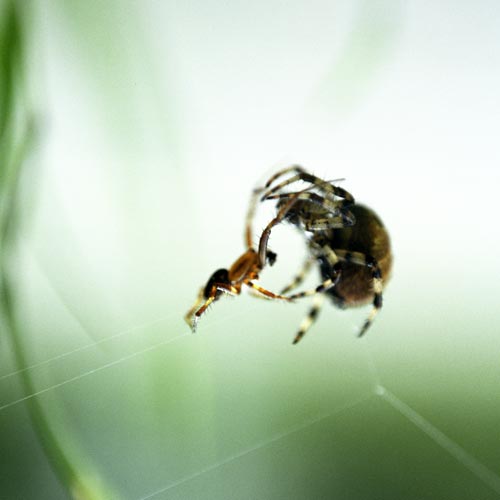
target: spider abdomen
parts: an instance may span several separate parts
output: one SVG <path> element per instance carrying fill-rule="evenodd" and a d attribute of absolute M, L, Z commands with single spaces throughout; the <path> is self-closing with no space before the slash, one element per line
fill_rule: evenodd
<path fill-rule="evenodd" d="M 374 269 L 377 265 L 381 276 L 383 286 L 389 278 L 392 261 L 389 236 L 382 222 L 372 209 L 362 205 L 354 204 L 348 208 L 355 217 L 356 221 L 354 225 L 347 227 L 318 232 L 313 234 L 310 241 L 311 247 L 330 247 L 340 260 L 336 265 L 335 271 L 326 255 L 319 255 L 318 259 L 320 268 L 320 272 L 323 279 L 333 278 L 336 271 L 340 268 L 340 276 L 335 286 L 331 288 L 326 292 L 338 307 L 350 307 L 364 304 L 373 300 L 374 294 L 373 285 Z"/>

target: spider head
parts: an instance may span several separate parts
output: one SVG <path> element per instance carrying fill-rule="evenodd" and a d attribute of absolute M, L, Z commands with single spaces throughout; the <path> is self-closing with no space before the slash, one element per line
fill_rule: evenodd
<path fill-rule="evenodd" d="M 227 293 L 233 293 L 233 288 L 231 282 L 229 278 L 229 273 L 227 269 L 219 269 L 215 271 L 209 279 L 204 289 L 203 293 L 205 300 L 209 298 L 215 286 L 216 290 L 215 299 L 219 298 L 221 294 L 227 291 Z"/>

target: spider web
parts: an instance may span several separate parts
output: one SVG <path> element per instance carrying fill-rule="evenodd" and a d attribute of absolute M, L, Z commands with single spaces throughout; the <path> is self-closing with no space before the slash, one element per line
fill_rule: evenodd
<path fill-rule="evenodd" d="M 436 426 L 402 398 L 386 387 L 369 345 L 360 341 L 357 345 L 363 357 L 364 375 L 368 382 L 366 388 L 357 395 L 350 395 L 342 404 L 334 404 L 330 411 L 320 411 L 267 436 L 207 464 L 183 471 L 156 487 L 145 488 L 144 494 L 133 497 L 142 499 L 157 498 L 170 498 L 174 492 L 203 478 L 212 475 L 234 463 L 242 462 L 248 457 L 270 449 L 277 444 L 283 446 L 311 430 L 335 421 L 344 414 L 359 414 L 376 401 L 390 408 L 431 440 L 493 492 L 500 494 L 500 476 L 484 464 L 441 429 Z M 192 341 L 195 337 L 186 332 L 157 341 L 153 338 L 143 338 L 144 345 L 124 355 L 99 363 L 93 368 L 80 371 L 76 374 L 40 388 L 31 393 L 2 402 L 0 406 L 0 413 L 20 407 L 31 398 L 42 398 L 50 394 L 57 396 L 63 387 L 68 389 L 93 377 L 100 373 L 111 372 L 120 368 L 125 368 L 135 359 L 146 358 L 156 351 L 160 357 L 174 345 Z M 170 314 L 151 321 L 131 327 L 86 344 L 5 374 L 0 377 L 0 384 L 6 384 L 15 379 L 25 372 L 35 374 L 41 369 L 51 371 L 58 363 L 80 357 L 93 357 L 92 350 L 110 343 L 122 344 L 129 338 L 146 333 L 159 325 L 172 322 L 174 315 Z M 245 320 L 259 309 L 261 301 L 254 301 L 246 306 L 245 312 L 229 312 L 206 318 L 204 327 L 209 333 L 205 333 L 205 342 L 210 341 L 210 332 L 222 325 Z M 87 393 L 86 405 L 92 403 L 92 395 Z M 112 352 L 108 358 L 116 357 L 116 352 Z M 50 403 L 47 407 L 50 415 Z M 314 335 L 321 335 L 318 330 Z M 320 324 L 316 330 L 322 329 Z M 64 402 L 65 396 L 61 395 Z"/>
<path fill-rule="evenodd" d="M 366 340 L 349 339 L 349 328 L 354 336 L 363 313 L 352 315 L 326 307 L 306 339 L 293 349 L 289 343 L 303 311 L 241 298 L 221 304 L 204 321 L 197 336 L 190 335 L 180 318 L 192 299 L 192 289 L 163 301 L 172 311 L 148 315 L 148 321 L 124 321 L 126 328 L 107 326 L 100 336 L 80 323 L 81 312 L 53 280 L 53 274 L 40 270 L 55 293 L 43 288 L 36 298 L 57 303 L 67 311 L 41 327 L 33 313 L 24 344 L 33 358 L 27 365 L 17 367 L 6 358 L 0 377 L 0 428 L 3 434 L 5 480 L 7 487 L 17 468 L 23 472 L 18 484 L 26 486 L 26 462 L 14 463 L 19 444 L 13 437 L 33 436 L 23 441 L 36 476 L 52 477 L 25 415 L 29 401 L 38 400 L 56 431 L 68 430 L 83 449 L 86 461 L 94 460 L 104 482 L 112 484 L 126 498 L 419 498 L 497 498 L 500 493 L 500 478 L 494 464 L 498 464 L 498 411 L 491 413 L 499 378 L 484 347 L 468 369 L 461 366 L 466 358 L 444 348 L 440 358 L 411 371 L 429 382 L 416 388 L 403 381 L 412 364 L 392 346 L 405 346 L 416 359 L 425 346 L 411 341 L 425 331 L 445 337 L 447 333 L 430 328 L 434 318 L 427 311 L 435 302 L 441 309 L 433 314 L 455 318 L 455 327 L 441 345 L 454 347 L 459 329 L 476 328 L 481 314 L 496 324 L 493 314 L 485 315 L 486 305 L 475 304 L 476 316 L 462 328 L 463 315 L 453 309 L 443 312 L 444 297 L 413 297 L 403 285 L 389 292 L 384 310 Z M 412 178 L 414 191 L 432 196 L 429 176 L 439 186 L 438 172 L 424 169 L 415 159 L 414 169 L 425 182 Z M 411 223 L 431 240 L 440 238 L 426 227 L 437 215 L 420 206 Z M 370 141 L 387 140 L 373 132 L 380 123 L 378 110 L 387 111 L 385 102 L 375 110 L 369 131 L 356 137 L 356 145 L 365 140 L 370 154 Z M 458 288 L 456 271 L 438 278 L 435 253 L 430 263 L 413 280 L 422 284 L 422 276 L 432 275 L 439 282 L 451 281 Z M 440 381 L 421 373 L 443 364 L 446 391 L 433 391 L 432 384 Z M 438 99 L 425 105 L 441 109 L 441 99 L 450 89 L 436 80 L 427 91 Z M 458 414 L 469 400 L 469 414 L 453 427 L 447 404 Z M 388 356 L 395 351 L 408 365 L 391 370 Z M 418 318 L 395 318 L 391 311 L 413 311 L 420 306 Z M 451 163 L 449 153 L 465 130 L 450 128 L 456 132 L 444 158 Z M 460 214 L 469 227 L 476 227 L 476 211 Z M 54 332 L 65 340 L 51 350 L 45 346 Z M 483 434 L 467 432 L 469 423 L 486 426 Z M 21 381 L 28 376 L 36 389 L 24 393 Z M 166 207 L 165 213 L 176 213 L 184 201 L 180 195 L 175 205 Z M 455 264 L 465 262 L 478 249 L 470 247 Z M 423 68 L 404 66 L 404 74 L 417 75 Z M 389 225 L 396 234 L 408 234 L 406 226 Z M 182 263 L 184 255 L 180 251 L 166 260 Z M 487 256 L 483 248 L 484 261 L 497 262 L 496 251 Z M 485 151 L 484 164 L 490 151 L 478 142 L 476 151 Z M 492 442 L 493 451 L 488 455 L 488 447 L 477 434 Z M 471 385 L 466 378 L 480 365 Z M 404 204 L 394 192 L 390 203 Z M 439 407 L 444 416 L 430 410 L 432 403 Z M 81 165 L 85 180 L 88 176 L 88 165 Z M 474 344 L 465 347 L 474 359 Z M 426 405 L 421 393 L 433 395 Z M 402 147 L 412 146 L 401 134 Z M 400 185 L 409 184 L 405 171 Z M 450 382 L 458 379 L 461 393 Z M 489 234 L 483 232 L 478 239 L 484 242 Z M 481 123 L 474 114 L 468 122 Z M 380 165 L 369 165 L 372 175 Z M 492 116 L 489 101 L 485 117 Z M 70 85 L 72 97 L 80 93 Z M 103 215 L 95 206 L 95 219 Z M 483 295 L 495 295 L 494 287 Z M 493 205 L 484 212 L 495 213 Z M 464 234 L 459 225 L 455 234 Z M 58 139 L 58 149 L 66 142 Z M 494 312 L 494 301 L 487 307 Z M 268 27 L 275 29 L 274 18 Z M 413 241 L 407 255 L 414 251 Z"/>

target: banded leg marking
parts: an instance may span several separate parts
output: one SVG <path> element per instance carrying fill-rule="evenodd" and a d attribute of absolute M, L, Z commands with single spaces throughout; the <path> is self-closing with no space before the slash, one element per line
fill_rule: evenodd
<path fill-rule="evenodd" d="M 324 192 L 324 193 L 340 197 L 354 204 L 354 197 L 349 192 L 342 188 L 320 178 L 306 172 L 302 169 L 298 170 L 291 167 L 287 171 L 297 171 L 298 173 L 267 190 L 261 198 L 261 201 L 271 195 L 291 184 L 300 181 L 308 182 Z M 269 188 L 272 183 L 278 176 L 277 174 L 266 183 L 265 189 Z M 286 173 L 286 171 L 282 171 L 282 173 Z"/>
<path fill-rule="evenodd" d="M 325 280 L 319 285 L 313 289 L 308 290 L 297 293 L 289 296 L 290 300 L 295 300 L 301 298 L 309 296 L 321 294 L 331 288 L 335 286 L 340 278 L 341 274 L 340 263 L 338 263 L 333 266 L 333 273 L 332 277 Z"/>
<path fill-rule="evenodd" d="M 306 231 L 312 232 L 319 231 L 324 231 L 330 229 L 338 229 L 348 227 L 354 225 L 354 217 L 349 216 L 350 212 L 346 212 L 334 217 L 325 218 L 309 220 L 304 223 L 304 227 Z"/>
<path fill-rule="evenodd" d="M 283 295 L 298 287 L 303 281 L 310 271 L 312 266 L 314 262 L 313 258 L 306 259 L 302 268 L 299 272 L 289 284 L 283 288 L 279 293 Z"/>
<path fill-rule="evenodd" d="M 262 197 L 262 201 L 274 199 L 285 199 L 298 194 L 297 199 L 301 200 L 305 200 L 313 204 L 319 205 L 329 212 L 333 214 L 341 213 L 343 209 L 353 204 L 350 201 L 345 199 L 335 200 L 316 194 L 318 193 L 309 192 L 302 190 L 303 191 L 296 192 L 273 194 L 268 196 Z M 350 224 L 354 224 L 354 221 Z"/>
<path fill-rule="evenodd" d="M 289 302 L 293 300 L 289 297 L 272 292 L 258 285 L 257 285 L 251 281 L 248 281 L 244 283 L 254 290 L 258 292 L 267 298 L 284 300 Z"/>
<path fill-rule="evenodd" d="M 305 171 L 301 166 L 297 165 L 293 165 L 288 167 L 287 167 L 277 172 L 272 176 L 269 179 L 266 183 L 265 186 L 266 189 L 277 179 L 290 172 L 301 173 L 305 173 Z"/>
<path fill-rule="evenodd" d="M 383 288 L 380 270 L 377 265 L 372 274 L 373 278 L 374 300 L 373 298 L 372 308 L 359 333 L 358 338 L 364 335 L 372 323 L 379 310 L 382 308 L 383 301 L 382 290 Z"/>
<path fill-rule="evenodd" d="M 313 304 L 308 314 L 304 319 L 299 327 L 299 329 L 293 341 L 294 345 L 298 343 L 310 328 L 317 318 L 319 314 L 322 305 L 324 301 L 324 295 L 316 295 L 314 299 Z"/>

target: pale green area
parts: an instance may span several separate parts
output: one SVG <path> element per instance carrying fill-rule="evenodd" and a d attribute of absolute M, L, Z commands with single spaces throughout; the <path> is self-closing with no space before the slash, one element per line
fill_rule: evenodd
<path fill-rule="evenodd" d="M 442 2 L 440 6 L 393 2 L 254 3 L 177 2 L 28 2 L 23 6 L 4 0 L 0 12 L 0 146 L 2 257 L 2 337 L 0 341 L 0 497 L 10 499 L 104 498 L 205 499 L 494 499 L 500 497 L 500 356 L 497 313 L 499 295 L 499 245 L 495 201 L 499 179 L 497 142 L 500 72 L 497 26 L 500 13 L 496 3 Z M 330 179 L 346 176 L 345 187 L 380 213 L 394 239 L 395 267 L 382 312 L 365 338 L 354 338 L 367 310 L 340 311 L 326 304 L 315 326 L 297 347 L 290 343 L 309 304 L 278 304 L 245 296 L 216 302 L 192 336 L 182 317 L 211 271 L 234 260 L 243 249 L 243 219 L 251 186 L 275 168 L 293 160 Z M 279 262 L 261 276 L 263 285 L 278 289 L 300 265 L 304 243 L 287 228 L 279 228 L 271 241 Z"/>

